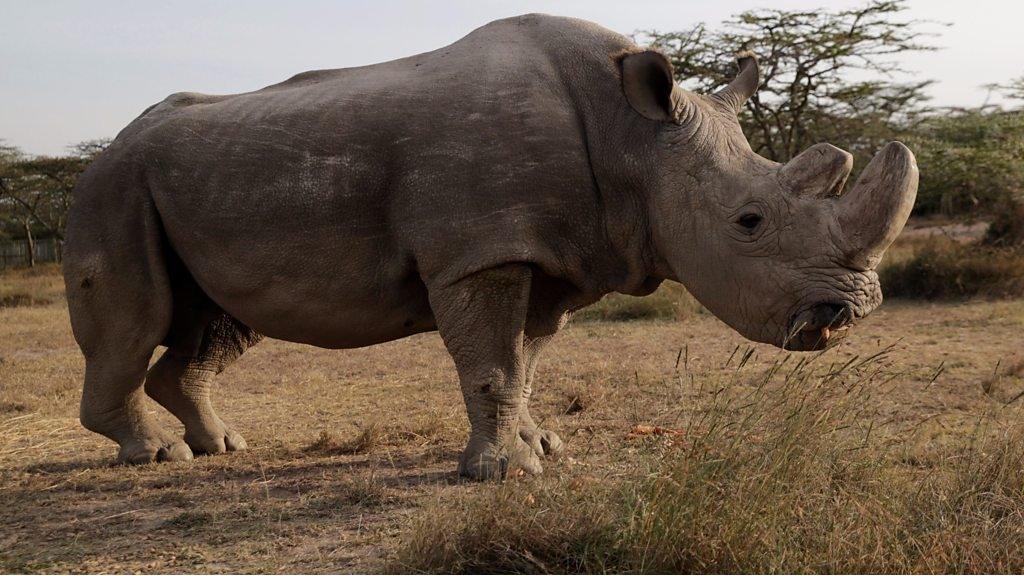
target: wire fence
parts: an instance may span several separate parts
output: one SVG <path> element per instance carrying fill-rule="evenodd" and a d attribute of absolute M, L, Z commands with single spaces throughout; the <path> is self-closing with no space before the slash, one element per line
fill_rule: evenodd
<path fill-rule="evenodd" d="M 28 266 L 31 262 L 29 255 L 28 242 L 24 240 L 1 240 L 0 245 L 0 270 L 11 268 Z M 62 244 L 57 238 L 35 239 L 33 252 L 35 263 L 56 262 L 61 262 Z"/>

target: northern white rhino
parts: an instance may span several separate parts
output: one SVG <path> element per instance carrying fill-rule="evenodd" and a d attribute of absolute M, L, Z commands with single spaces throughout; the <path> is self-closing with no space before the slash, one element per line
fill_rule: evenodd
<path fill-rule="evenodd" d="M 714 95 L 693 94 L 676 87 L 668 59 L 600 26 L 574 19 L 531 14 L 490 23 L 443 49 L 373 66 L 308 72 L 254 92 L 222 97 L 180 92 L 142 112 L 78 180 L 69 224 L 64 269 L 72 326 L 86 361 L 81 423 L 120 444 L 120 462 L 179 460 L 245 448 L 245 441 L 210 407 L 210 379 L 264 336 L 332 348 L 360 347 L 437 329 L 456 365 L 472 429 L 458 471 L 472 478 L 501 478 L 513 469 L 540 472 L 540 457 L 558 453 L 563 444 L 554 433 L 538 428 L 527 407 L 538 355 L 573 312 L 613 292 L 643 296 L 666 280 L 682 282 L 703 305 L 747 338 L 797 350 L 821 349 L 833 330 L 867 314 L 882 301 L 875 267 L 906 221 L 916 195 L 917 170 L 912 153 L 898 142 L 881 149 L 850 192 L 841 193 L 853 158 L 832 145 L 818 144 L 782 166 L 752 153 L 737 121 L 737 113 L 759 85 L 756 60 L 742 55 L 735 81 Z M 185 424 L 184 440 L 160 428 L 144 410 L 143 390 Z M 168 348 L 148 373 L 148 361 L 159 344 Z"/>

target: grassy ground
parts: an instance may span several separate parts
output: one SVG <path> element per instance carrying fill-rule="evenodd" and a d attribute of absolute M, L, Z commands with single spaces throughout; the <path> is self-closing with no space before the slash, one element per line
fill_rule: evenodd
<path fill-rule="evenodd" d="M 0 275 L 0 296 L 22 293 L 0 309 L 0 571 L 287 572 L 477 569 L 551 571 L 573 570 L 825 570 L 832 569 L 1010 571 L 1024 569 L 1009 545 L 1022 542 L 1022 469 L 1013 448 L 1024 388 L 1024 300 L 929 304 L 890 302 L 858 325 L 846 340 L 808 364 L 766 346 L 752 346 L 712 317 L 661 304 L 653 320 L 622 321 L 614 309 L 570 325 L 551 346 L 539 371 L 534 411 L 568 443 L 568 456 L 547 464 L 543 479 L 516 479 L 501 486 L 461 483 L 453 472 L 468 428 L 451 361 L 434 333 L 360 350 L 330 351 L 277 341 L 263 342 L 220 376 L 214 403 L 247 439 L 250 451 L 179 464 L 111 468 L 116 445 L 79 427 L 76 416 L 83 363 L 69 330 L 59 279 L 49 271 Z M 169 426 L 179 425 L 153 405 L 154 413 Z"/>

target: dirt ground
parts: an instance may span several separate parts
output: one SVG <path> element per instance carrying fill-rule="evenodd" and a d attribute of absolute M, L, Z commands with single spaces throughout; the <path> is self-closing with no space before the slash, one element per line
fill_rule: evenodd
<path fill-rule="evenodd" d="M 214 406 L 248 439 L 249 451 L 182 463 L 129 467 L 110 466 L 117 446 L 79 426 L 76 413 L 84 364 L 71 334 L 56 275 L 0 275 L 0 296 L 25 284 L 46 298 L 0 308 L 0 572 L 373 572 L 385 568 L 412 518 L 439 501 L 460 498 L 493 486 L 461 482 L 453 471 L 468 428 L 452 365 L 435 333 L 363 349 L 333 352 L 279 341 L 263 341 L 219 377 Z M 583 468 L 597 478 L 635 475 L 627 433 L 638 423 L 671 426 L 679 421 L 701 381 L 737 371 L 735 359 L 751 345 L 711 316 L 697 315 L 681 321 L 588 322 L 571 324 L 548 350 L 539 371 L 533 410 L 569 444 L 567 457 L 546 464 L 546 475 L 561 475 Z M 1016 409 L 1024 386 L 1024 301 L 935 304 L 887 302 L 823 358 L 838 364 L 888 349 L 881 362 L 892 385 L 877 399 L 879 427 L 893 429 L 928 422 L 928 435 L 951 436 L 967 433 L 983 414 Z M 744 371 L 766 366 L 785 353 L 757 344 Z M 181 426 L 153 403 L 152 409 L 167 426 Z"/>

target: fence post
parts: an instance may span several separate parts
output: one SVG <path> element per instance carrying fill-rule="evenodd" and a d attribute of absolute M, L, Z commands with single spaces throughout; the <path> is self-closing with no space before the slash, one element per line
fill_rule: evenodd
<path fill-rule="evenodd" d="M 31 230 L 30 222 L 26 219 L 24 222 L 24 227 L 26 235 L 27 259 L 27 263 L 29 267 L 34 267 L 36 262 L 35 257 L 35 245 Z"/>

